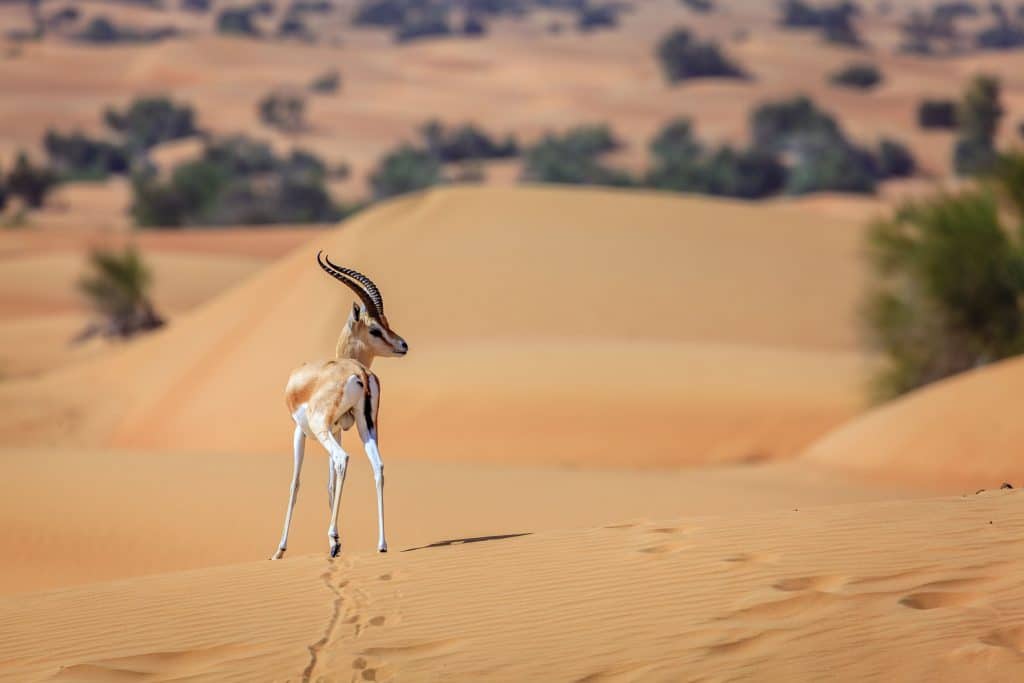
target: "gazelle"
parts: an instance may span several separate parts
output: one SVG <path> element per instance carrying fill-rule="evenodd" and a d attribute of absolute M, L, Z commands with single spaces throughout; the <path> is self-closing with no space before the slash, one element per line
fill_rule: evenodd
<path fill-rule="evenodd" d="M 404 356 L 408 351 L 408 344 L 391 329 L 385 316 L 383 302 L 379 289 L 368 277 L 354 270 L 336 265 L 318 252 L 317 261 L 324 271 L 353 290 L 361 302 L 355 303 L 338 340 L 335 360 L 306 363 L 291 373 L 285 391 L 286 404 L 296 426 L 294 433 L 294 469 L 283 533 L 278 549 L 271 559 L 280 559 L 286 550 L 290 524 L 298 490 L 306 437 L 316 438 L 329 454 L 328 500 L 332 515 L 328 532 L 331 557 L 336 557 L 340 550 L 337 522 L 348 457 L 340 444 L 340 433 L 355 424 L 372 467 L 376 484 L 378 511 L 378 552 L 387 552 L 384 524 L 383 489 L 383 466 L 377 444 L 377 418 L 380 395 L 380 381 L 369 369 L 375 356 Z"/>

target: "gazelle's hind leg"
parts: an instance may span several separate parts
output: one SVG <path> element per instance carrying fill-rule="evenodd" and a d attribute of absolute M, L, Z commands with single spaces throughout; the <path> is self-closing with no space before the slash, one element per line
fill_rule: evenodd
<path fill-rule="evenodd" d="M 380 394 L 380 386 L 376 376 L 370 375 L 368 379 L 370 386 L 362 405 L 355 409 L 356 421 L 366 454 L 372 467 L 376 486 L 378 514 L 378 552 L 387 552 L 387 545 L 385 532 L 383 492 L 384 482 L 383 465 L 378 448 L 376 425 Z"/>
<path fill-rule="evenodd" d="M 334 492 L 336 480 L 336 473 L 333 458 L 328 457 L 328 482 L 327 486 L 328 494 L 328 502 L 329 510 L 333 510 L 333 506 Z"/>
<path fill-rule="evenodd" d="M 294 434 L 294 465 L 288 505 L 282 536 L 277 550 L 271 559 L 280 559 L 286 550 L 290 525 L 300 483 L 300 476 L 304 453 L 305 436 L 301 427 L 297 425 Z"/>
<path fill-rule="evenodd" d="M 332 428 L 336 423 L 337 419 L 355 404 L 361 402 L 364 392 L 361 380 L 355 376 L 351 376 L 346 382 L 341 394 L 332 401 L 318 406 L 309 412 L 309 424 L 312 432 L 328 453 L 331 461 L 333 475 L 331 519 L 328 531 L 330 552 L 330 557 L 336 557 L 340 551 L 340 543 L 338 531 L 338 518 L 343 487 L 347 468 L 348 456 L 332 432 Z"/>

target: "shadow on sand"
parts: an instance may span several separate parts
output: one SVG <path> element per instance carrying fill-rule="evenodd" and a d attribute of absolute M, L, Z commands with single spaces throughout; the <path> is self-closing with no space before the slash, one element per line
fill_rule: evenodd
<path fill-rule="evenodd" d="M 444 540 L 422 546 L 406 549 L 400 552 L 409 552 L 423 549 L 465 544 L 492 541 L 531 535 L 529 531 L 521 533 L 516 533 L 465 538 Z"/>

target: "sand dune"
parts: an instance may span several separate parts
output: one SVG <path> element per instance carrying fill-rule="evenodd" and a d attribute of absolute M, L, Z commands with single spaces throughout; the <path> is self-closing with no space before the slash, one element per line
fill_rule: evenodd
<path fill-rule="evenodd" d="M 961 490 L 965 487 L 994 488 L 1007 481 L 1017 486 L 1024 484 L 1024 459 L 1021 455 L 1024 433 L 1019 408 L 1020 389 L 1024 382 L 1024 360 L 1012 359 L 939 382 L 881 406 L 822 438 L 808 449 L 806 455 L 810 460 L 881 481 L 896 482 L 947 491 Z"/>
<path fill-rule="evenodd" d="M 303 360 L 329 356 L 353 296 L 318 270 L 312 257 L 317 247 L 373 275 L 385 293 L 389 318 L 413 347 L 409 359 L 381 361 L 386 439 L 393 452 L 404 456 L 638 466 L 771 458 L 791 454 L 859 410 L 863 369 L 853 317 L 862 277 L 858 253 L 860 224 L 808 214 L 785 204 L 765 206 L 656 194 L 536 188 L 454 188 L 417 195 L 382 205 L 333 230 L 168 328 L 102 360 L 26 384 L 0 388 L 0 422 L 12 443 L 60 443 L 69 436 L 88 444 L 160 450 L 287 453 L 290 432 L 279 394 L 288 372 Z M 37 412 L 40 404 L 61 415 L 58 430 Z"/>
<path fill-rule="evenodd" d="M 5 550 L 0 559 L 0 595 L 266 558 L 275 550 L 280 535 L 292 465 L 289 455 L 155 453 L 87 450 L 68 445 L 60 449 L 0 449 L 5 485 L 0 511 L 5 527 Z M 519 465 L 426 462 L 387 456 L 388 536 L 395 547 L 421 546 L 443 538 L 540 531 L 608 523 L 616 520 L 779 510 L 830 503 L 873 501 L 908 495 L 899 488 L 845 484 L 841 478 L 800 463 L 733 466 L 684 471 L 587 470 Z M 289 555 L 325 551 L 328 510 L 326 503 L 326 454 L 309 448 L 289 544 Z M 358 552 L 376 548 L 376 507 L 372 475 L 362 452 L 354 446 L 340 514 L 344 552 Z"/>
<path fill-rule="evenodd" d="M 1024 567 L 1024 514 L 1016 491 L 955 498 L 803 508 L 762 514 L 613 523 L 591 528 L 435 542 L 384 555 L 352 554 L 331 562 L 320 556 L 193 571 L 0 599 L 0 674 L 15 680 L 255 680 L 576 680 L 580 681 L 769 680 L 896 680 L 1015 681 L 1024 676 L 1024 593 L 1018 578 Z"/>

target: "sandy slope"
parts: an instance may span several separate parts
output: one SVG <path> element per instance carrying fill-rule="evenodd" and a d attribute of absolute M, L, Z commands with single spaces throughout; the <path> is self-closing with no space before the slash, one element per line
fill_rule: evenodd
<path fill-rule="evenodd" d="M 1024 568 L 1024 513 L 1019 492 L 999 492 L 955 498 L 803 508 L 766 514 L 621 523 L 582 529 L 431 544 L 385 555 L 353 554 L 332 562 L 316 556 L 179 573 L 0 599 L 0 673 L 14 680 L 379 680 L 502 680 L 653 681 L 698 680 L 870 680 L 1016 681 L 1024 675 L 1024 592 L 1018 577 Z"/>
<path fill-rule="evenodd" d="M 1013 359 L 957 376 L 914 392 L 871 411 L 823 437 L 808 449 L 806 455 L 812 461 L 877 480 L 952 491 L 971 486 L 993 488 L 1007 480 L 1017 486 L 1024 484 L 1024 459 L 1021 454 L 1021 445 L 1024 441 L 1024 423 L 1020 420 L 1019 398 L 1024 376 L 1024 360 Z"/>
<path fill-rule="evenodd" d="M 97 362 L 30 382 L 0 386 L 0 425 L 11 443 L 63 443 L 67 437 L 89 444 L 158 450 L 287 453 L 290 429 L 280 401 L 284 378 L 301 361 L 330 355 L 353 296 L 318 270 L 312 257 L 317 247 L 373 275 L 384 291 L 390 320 L 412 345 L 409 359 L 379 361 L 384 387 L 384 435 L 390 451 L 404 456 L 640 466 L 776 457 L 791 454 L 860 408 L 863 368 L 853 316 L 862 281 L 859 224 L 800 211 L 784 203 L 765 206 L 658 194 L 539 188 L 453 188 L 412 196 L 377 207 L 308 244 L 170 327 Z"/>
<path fill-rule="evenodd" d="M 292 466 L 290 455 L 147 453 L 66 449 L 0 449 L 5 488 L 0 507 L 5 530 L 4 552 L 0 558 L 0 594 L 253 560 L 271 556 L 280 536 Z M 389 457 L 386 449 L 389 538 L 394 547 L 421 545 L 442 539 L 595 525 L 628 518 L 654 518 L 777 510 L 816 504 L 878 500 L 906 494 L 897 489 L 851 484 L 802 464 L 738 466 L 671 472 L 601 471 L 515 465 L 425 462 Z M 289 545 L 291 555 L 323 551 L 327 548 L 326 455 L 310 447 Z M 360 552 L 376 547 L 376 507 L 371 472 L 359 448 L 353 447 L 341 512 L 341 535 L 346 551 Z"/>

